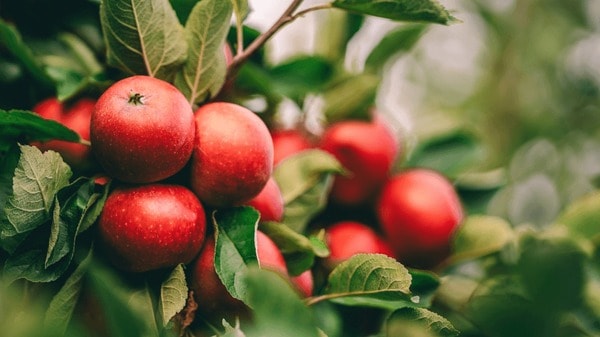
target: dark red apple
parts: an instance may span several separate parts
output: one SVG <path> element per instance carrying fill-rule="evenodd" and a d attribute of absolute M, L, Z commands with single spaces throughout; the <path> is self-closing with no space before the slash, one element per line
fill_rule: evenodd
<path fill-rule="evenodd" d="M 284 202 L 281 191 L 276 181 L 271 177 L 259 194 L 246 203 L 246 205 L 253 207 L 260 213 L 260 221 L 272 221 L 279 222 L 282 220 L 284 211 Z"/>
<path fill-rule="evenodd" d="M 125 182 L 136 183 L 147 183 L 162 180 L 175 174 L 185 166 L 192 153 L 195 135 L 193 112 L 190 104 L 180 91 L 168 82 L 148 76 L 136 75 L 117 81 L 106 90 L 97 101 L 91 120 L 91 135 L 92 149 L 98 161 L 108 175 Z"/>
<path fill-rule="evenodd" d="M 118 268 L 132 272 L 142 272 L 175 266 L 180 263 L 188 263 L 198 254 L 205 237 L 206 221 L 204 208 L 193 192 L 183 186 L 158 184 L 148 184 L 139 186 L 117 187 L 108 196 L 98 222 L 98 229 L 103 249 Z"/>
<path fill-rule="evenodd" d="M 463 219 L 463 209 L 459 198 L 452 184 L 441 173 L 429 169 L 415 168 L 396 174 L 386 183 L 381 193 L 376 211 L 385 235 L 397 254 L 398 259 L 405 261 L 422 260 L 429 264 L 447 249 L 453 234 Z"/>
<path fill-rule="evenodd" d="M 326 258 L 325 263 L 326 267 L 331 268 L 354 255 L 360 253 L 373 253 L 384 254 L 394 258 L 394 253 L 389 243 L 373 229 L 365 224 L 354 221 L 341 221 L 333 224 L 326 228 L 326 240 L 331 254 Z"/>
<path fill-rule="evenodd" d="M 243 204 L 259 194 L 271 176 L 273 167 L 273 144 L 267 127 L 264 123 L 256 114 L 244 107 L 236 104 L 224 102 L 215 102 L 203 105 L 195 112 L 196 130 L 196 138 L 191 161 L 191 185 L 193 190 L 203 202 L 211 206 L 220 207 Z"/>
<path fill-rule="evenodd" d="M 399 143 L 389 127 L 385 125 L 382 119 L 375 119 L 371 122 L 354 120 L 347 120 L 335 123 L 326 129 L 320 140 L 320 148 L 334 155 L 348 171 L 348 175 L 339 175 L 335 177 L 330 196 L 332 201 L 345 205 L 357 205 L 372 201 L 387 178 L 394 163 L 399 153 Z"/>
<path fill-rule="evenodd" d="M 312 143 L 306 136 L 296 129 L 283 129 L 272 131 L 271 135 L 274 148 L 274 155 L 273 160 L 274 166 L 279 164 L 284 159 L 301 151 L 309 149 L 313 147 Z"/>
<path fill-rule="evenodd" d="M 88 98 L 82 98 L 69 105 L 65 105 L 56 98 L 52 97 L 44 100 L 35 105 L 32 110 L 44 118 L 56 121 L 75 131 L 84 140 L 90 141 L 90 123 L 91 117 L 95 104 L 95 100 Z M 46 142 L 33 142 L 32 144 L 36 146 L 42 151 L 53 150 L 61 154 L 65 162 L 76 168 L 81 169 L 88 168 L 91 163 L 91 146 L 78 143 L 58 140 L 51 140 Z"/>

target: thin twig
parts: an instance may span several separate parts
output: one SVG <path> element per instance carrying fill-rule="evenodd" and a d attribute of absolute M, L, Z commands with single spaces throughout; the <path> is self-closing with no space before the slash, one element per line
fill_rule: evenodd
<path fill-rule="evenodd" d="M 327 3 L 319 5 L 318 5 L 304 9 L 293 15 L 290 21 L 292 21 L 300 17 L 301 17 L 310 12 L 316 11 L 318 10 L 329 9 L 333 8 L 332 3 Z"/>
<path fill-rule="evenodd" d="M 237 41 L 237 45 L 236 56 L 242 54 L 244 50 L 243 29 L 243 20 L 242 18 L 238 18 L 236 17 Z"/>

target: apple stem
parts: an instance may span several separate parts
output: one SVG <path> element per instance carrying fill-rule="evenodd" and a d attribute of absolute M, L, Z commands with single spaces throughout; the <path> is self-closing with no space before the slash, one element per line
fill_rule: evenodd
<path fill-rule="evenodd" d="M 129 103 L 135 105 L 142 105 L 144 96 L 142 94 L 138 93 L 134 93 L 133 95 L 130 95 L 128 102 Z"/>

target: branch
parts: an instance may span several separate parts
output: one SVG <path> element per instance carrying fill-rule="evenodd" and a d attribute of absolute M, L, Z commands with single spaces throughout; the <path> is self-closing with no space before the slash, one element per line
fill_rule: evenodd
<path fill-rule="evenodd" d="M 242 64 L 255 52 L 261 47 L 278 31 L 287 24 L 312 11 L 330 8 L 332 7 L 330 3 L 319 5 L 305 9 L 295 14 L 294 13 L 304 0 L 293 0 L 289 7 L 284 12 L 276 22 L 272 26 L 253 41 L 245 50 L 237 53 L 228 67 L 226 81 L 230 81 L 237 73 Z"/>

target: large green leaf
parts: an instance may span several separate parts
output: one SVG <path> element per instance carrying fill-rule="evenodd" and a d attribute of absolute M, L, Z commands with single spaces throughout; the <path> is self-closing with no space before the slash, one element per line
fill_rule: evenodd
<path fill-rule="evenodd" d="M 185 26 L 186 35 L 189 46 L 187 60 L 182 68 L 176 75 L 174 85 L 187 97 L 190 104 L 200 103 L 217 95 L 225 81 L 226 69 L 226 63 L 223 48 L 230 24 L 233 8 L 231 1 L 217 0 L 203 0 L 195 5 Z"/>
<path fill-rule="evenodd" d="M 243 281 L 243 277 L 250 265 L 258 265 L 258 261 L 256 247 L 256 230 L 258 225 L 259 213 L 254 209 L 247 206 L 216 210 L 213 215 L 213 221 L 215 225 L 215 231 L 216 237 L 214 262 L 216 272 L 230 294 L 235 298 L 245 301 L 246 295 L 246 287 Z"/>
<path fill-rule="evenodd" d="M 343 166 L 331 155 L 323 150 L 311 149 L 294 155 L 281 162 L 274 170 L 273 176 L 281 190 L 284 201 L 284 216 L 282 222 L 297 232 L 302 233 L 313 216 L 319 212 L 325 207 L 332 180 L 334 174 L 343 172 Z"/>
<path fill-rule="evenodd" d="M 170 80 L 186 59 L 188 50 L 183 28 L 168 0 L 103 0 L 100 7 L 100 17 L 107 50 L 107 60 L 110 65 L 117 67 L 130 74 L 147 75 L 161 79 Z"/>
<path fill-rule="evenodd" d="M 340 304 L 356 306 L 369 306 L 390 309 L 397 309 L 408 305 L 412 306 L 410 287 L 412 278 L 407 269 L 394 259 L 382 254 L 356 254 L 340 264 L 330 273 L 324 295 L 319 299 L 328 299 Z"/>
<path fill-rule="evenodd" d="M 186 304 L 188 296 L 188 288 L 185 275 L 185 272 L 182 264 L 177 265 L 166 280 L 161 285 L 159 305 L 163 325 L 166 326 L 174 316 L 184 308 Z"/>
<path fill-rule="evenodd" d="M 316 56 L 304 56 L 291 59 L 275 66 L 269 71 L 274 88 L 282 95 L 288 97 L 301 104 L 308 93 L 313 92 L 319 92 L 327 83 L 334 73 L 334 67 L 329 61 L 322 57 Z"/>
<path fill-rule="evenodd" d="M 69 167 L 56 152 L 50 151 L 43 153 L 35 147 L 26 145 L 20 145 L 21 155 L 13 176 L 13 193 L 8 199 L 5 206 L 5 217 L 0 220 L 1 227 L 0 238 L 9 237 L 21 233 L 25 233 L 35 229 L 50 219 L 56 193 L 62 188 L 68 185 L 72 173 Z"/>
<path fill-rule="evenodd" d="M 13 140 L 16 139 L 37 140 L 44 141 L 52 139 L 56 139 L 74 142 L 81 142 L 80 136 L 77 133 L 63 125 L 55 121 L 42 118 L 41 116 L 33 112 L 24 110 L 11 110 L 7 111 L 0 109 L 0 138 Z"/>
<path fill-rule="evenodd" d="M 449 24 L 456 20 L 438 1 L 434 0 L 334 0 L 331 4 L 335 7 L 370 15 L 401 21 L 420 21 L 444 24 Z"/>
<path fill-rule="evenodd" d="M 268 270 L 262 270 L 257 267 L 249 268 L 244 280 L 247 285 L 247 300 L 249 305 L 253 310 L 253 325 L 251 330 L 248 334 L 249 337 L 270 336 L 319 337 L 315 319 L 311 311 L 300 299 L 297 294 L 291 287 L 280 275 Z"/>
<path fill-rule="evenodd" d="M 35 245 L 31 248 L 25 246 L 23 250 L 16 250 L 5 262 L 3 270 L 3 276 L 6 282 L 9 284 L 16 280 L 23 279 L 33 282 L 51 282 L 56 280 L 63 275 L 69 266 L 71 261 L 65 258 L 47 268 L 45 266 L 45 260 L 47 253 L 47 249 L 43 246 Z"/>

